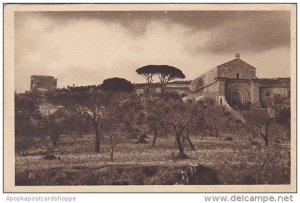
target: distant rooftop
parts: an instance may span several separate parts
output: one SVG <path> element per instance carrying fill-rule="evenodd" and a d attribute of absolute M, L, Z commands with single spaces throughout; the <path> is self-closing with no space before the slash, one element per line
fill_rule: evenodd
<path fill-rule="evenodd" d="M 31 75 L 31 78 L 35 78 L 33 77 L 38 78 L 55 78 L 53 76 L 39 75 Z"/>
<path fill-rule="evenodd" d="M 260 78 L 259 81 L 260 79 L 260 83 L 267 83 L 272 84 L 276 83 L 274 84 L 281 83 L 290 83 L 290 78 Z"/>
<path fill-rule="evenodd" d="M 183 81 L 173 81 L 168 83 L 168 85 L 190 85 L 192 81 L 190 80 L 185 80 Z M 134 83 L 132 84 L 136 87 L 134 88 L 141 88 L 141 87 L 143 88 L 148 85 L 146 84 L 148 83 Z M 152 88 L 156 88 L 161 86 L 160 83 L 156 82 L 158 83 L 152 83 L 151 86 Z"/>
<path fill-rule="evenodd" d="M 263 87 L 275 87 L 273 86 L 280 87 L 290 87 L 290 78 L 261 78 L 260 80 L 259 78 L 260 86 Z"/>

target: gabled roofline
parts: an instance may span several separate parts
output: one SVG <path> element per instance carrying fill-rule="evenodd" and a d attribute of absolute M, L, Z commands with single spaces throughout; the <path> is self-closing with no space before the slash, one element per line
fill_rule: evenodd
<path fill-rule="evenodd" d="M 52 78 L 57 79 L 53 76 L 45 75 L 31 75 L 31 78 L 35 77 L 38 78 Z"/>
<path fill-rule="evenodd" d="M 218 68 L 225 65 L 234 61 L 239 60 L 251 67 L 251 68 L 256 69 L 255 67 L 247 63 L 241 59 L 234 59 L 232 60 L 217 66 L 215 67 L 219 67 Z"/>

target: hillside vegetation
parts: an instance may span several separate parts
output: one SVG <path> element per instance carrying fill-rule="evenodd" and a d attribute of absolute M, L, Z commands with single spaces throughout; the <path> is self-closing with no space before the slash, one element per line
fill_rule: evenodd
<path fill-rule="evenodd" d="M 242 122 L 224 108 L 216 105 L 210 100 L 193 103 L 184 103 L 179 95 L 168 92 L 143 98 L 127 93 L 116 94 L 111 92 L 94 94 L 90 93 L 81 94 L 48 95 L 46 100 L 54 106 L 61 106 L 54 113 L 40 114 L 36 95 L 16 96 L 16 185 L 96 185 L 161 184 L 290 184 L 290 115 L 286 107 L 276 107 L 278 112 L 275 117 L 270 116 L 270 110 L 264 109 L 236 110 L 244 117 L 246 123 Z"/>

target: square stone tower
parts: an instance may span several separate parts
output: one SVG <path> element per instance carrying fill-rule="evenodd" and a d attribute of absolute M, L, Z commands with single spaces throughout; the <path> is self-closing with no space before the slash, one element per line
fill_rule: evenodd
<path fill-rule="evenodd" d="M 34 92 L 54 92 L 56 90 L 57 86 L 57 79 L 52 76 L 34 75 L 31 76 L 31 81 L 30 90 Z"/>

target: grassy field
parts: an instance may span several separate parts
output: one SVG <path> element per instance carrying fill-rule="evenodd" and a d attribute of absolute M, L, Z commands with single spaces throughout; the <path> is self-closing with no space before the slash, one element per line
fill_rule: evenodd
<path fill-rule="evenodd" d="M 171 172 L 163 167 L 173 168 L 175 174 L 179 167 L 191 164 L 205 166 L 217 171 L 220 180 L 220 184 L 241 184 L 247 182 L 247 177 L 250 176 L 249 184 L 255 183 L 272 184 L 281 184 L 288 183 L 290 174 L 289 159 L 289 144 L 273 145 L 266 148 L 258 149 L 250 145 L 247 137 L 235 136 L 233 141 L 224 141 L 216 138 L 208 137 L 203 139 L 199 136 L 190 136 L 195 146 L 195 151 L 189 149 L 187 143 L 184 143 L 185 152 L 190 158 L 185 160 L 174 160 L 173 155 L 177 153 L 177 149 L 175 145 L 174 137 L 170 136 L 166 137 L 160 137 L 157 141 L 156 146 L 151 145 L 151 137 L 147 138 L 148 144 L 136 144 L 136 139 L 124 139 L 116 146 L 114 156 L 114 163 L 110 159 L 110 143 L 108 138 L 103 139 L 101 145 L 101 153 L 97 154 L 94 151 L 94 134 L 80 136 L 75 142 L 68 135 L 61 136 L 57 146 L 54 150 L 54 154 L 60 156 L 62 160 L 44 160 L 42 153 L 44 149 L 40 147 L 31 148 L 27 156 L 23 156 L 17 155 L 15 160 L 16 172 L 16 182 L 24 182 L 29 173 L 35 173 L 39 174 L 42 180 L 45 172 L 57 171 L 61 174 L 66 174 L 62 172 L 76 170 L 73 175 L 76 176 L 80 173 L 84 172 L 100 174 L 108 176 L 113 175 L 114 168 L 127 168 L 127 172 L 134 170 L 138 171 L 149 170 L 142 167 L 160 167 L 160 171 L 165 171 L 160 174 L 160 178 Z M 70 182 L 70 178 L 66 178 L 62 181 L 55 176 L 55 180 L 41 181 L 41 184 L 79 184 L 78 179 Z M 164 182 L 146 179 L 141 184 L 165 184 L 169 182 Z M 138 184 L 140 180 L 131 182 L 127 180 L 129 176 L 121 175 L 112 179 L 127 177 L 125 183 L 132 184 Z M 102 184 L 112 184 L 110 181 Z M 82 181 L 87 184 L 91 183 L 88 181 Z M 171 181 L 170 185 L 177 182 Z M 93 184 L 100 184 L 97 181 Z"/>

